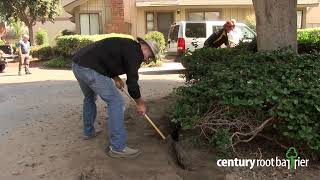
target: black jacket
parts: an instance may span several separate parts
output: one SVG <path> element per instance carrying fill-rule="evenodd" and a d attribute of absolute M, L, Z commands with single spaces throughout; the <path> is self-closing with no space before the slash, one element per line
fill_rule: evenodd
<path fill-rule="evenodd" d="M 131 39 L 125 38 L 111 37 L 113 38 L 108 38 L 98 41 L 83 48 L 76 52 L 72 59 L 74 63 L 84 67 L 90 68 L 101 74 L 112 78 L 119 75 L 125 74 L 127 75 L 127 79 L 126 83 L 128 87 L 128 91 L 132 98 L 137 99 L 141 97 L 138 81 L 139 77 L 138 73 L 138 69 L 139 69 L 144 57 L 139 43 Z"/>
<path fill-rule="evenodd" d="M 222 29 L 220 30 L 215 32 L 205 41 L 204 46 L 205 47 L 219 48 L 223 43 L 227 46 L 229 45 L 229 42 L 227 34 L 224 29 Z"/>

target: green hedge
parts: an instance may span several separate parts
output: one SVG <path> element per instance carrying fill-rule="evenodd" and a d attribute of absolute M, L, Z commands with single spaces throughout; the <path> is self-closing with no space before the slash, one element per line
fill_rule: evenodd
<path fill-rule="evenodd" d="M 320 28 L 309 28 L 311 29 L 306 29 L 298 30 L 297 39 L 298 37 L 298 52 L 301 53 L 309 53 L 316 52 L 314 51 L 320 52 Z"/>
<path fill-rule="evenodd" d="M 47 45 L 49 44 L 48 33 L 47 31 L 43 29 L 39 29 L 36 33 L 35 37 L 36 43 L 36 44 L 41 46 L 42 45 Z"/>
<path fill-rule="evenodd" d="M 144 38 L 147 40 L 154 40 L 159 46 L 160 50 L 160 54 L 164 53 L 164 52 L 166 48 L 166 44 L 165 39 L 163 33 L 157 31 L 153 31 L 148 33 L 147 33 Z"/>
<path fill-rule="evenodd" d="M 71 68 L 71 61 L 61 56 L 59 57 L 57 57 L 49 60 L 44 63 L 43 62 L 43 67 L 48 68 L 69 68 L 67 69 Z"/>
<path fill-rule="evenodd" d="M 73 35 L 61 36 L 57 38 L 57 44 L 56 44 L 58 52 L 62 55 L 65 56 L 71 56 L 77 51 L 83 47 L 96 41 L 101 40 L 105 38 L 114 37 L 120 37 L 133 39 L 133 37 L 129 35 L 121 34 L 117 34 L 111 33 L 113 34 L 94 35 Z"/>
<path fill-rule="evenodd" d="M 157 61 L 153 61 L 148 64 L 143 63 L 142 62 L 141 67 L 147 68 L 145 67 L 161 67 L 163 63 L 164 62 L 159 59 L 155 60 Z"/>
<path fill-rule="evenodd" d="M 32 48 L 30 52 L 30 55 L 33 57 L 40 59 L 48 59 L 54 56 L 54 49 L 52 47 L 48 46 L 44 45 L 46 46 L 37 46 Z"/>
<path fill-rule="evenodd" d="M 257 118 L 255 124 L 270 117 L 277 119 L 274 123 L 274 128 L 285 137 L 289 138 L 300 144 L 306 145 L 310 149 L 320 151 L 320 124 L 319 120 L 320 114 L 320 54 L 308 54 L 298 55 L 286 50 L 258 53 L 236 49 L 215 49 L 207 48 L 197 50 L 191 55 L 183 58 L 187 66 L 186 75 L 195 80 L 190 81 L 189 85 L 185 87 L 181 87 L 176 90 L 176 94 L 178 98 L 174 115 L 177 122 L 181 123 L 182 127 L 186 129 L 193 128 L 200 118 L 215 104 L 230 107 L 236 111 L 248 110 L 264 115 L 262 119 Z"/>
<path fill-rule="evenodd" d="M 221 61 L 227 61 L 241 54 L 251 53 L 253 53 L 248 51 L 244 48 L 222 48 L 218 50 L 217 50 L 213 48 L 205 48 L 207 49 L 202 48 L 204 49 L 199 49 L 193 52 L 191 56 L 186 56 L 182 58 L 182 62 L 183 62 L 186 69 L 185 74 L 187 80 L 191 79 L 198 80 L 202 79 L 202 78 L 207 76 L 209 70 L 210 72 L 212 66 L 216 65 L 219 66 Z"/>

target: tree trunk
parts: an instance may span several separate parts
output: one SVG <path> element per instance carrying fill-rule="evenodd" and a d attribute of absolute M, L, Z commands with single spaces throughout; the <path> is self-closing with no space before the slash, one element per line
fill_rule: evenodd
<path fill-rule="evenodd" d="M 257 42 L 258 47 L 258 51 L 269 50 L 274 50 L 287 47 L 291 48 L 295 51 L 297 51 L 297 0 L 252 0 L 254 6 L 256 18 Z"/>
<path fill-rule="evenodd" d="M 31 25 L 27 25 L 29 33 L 30 43 L 31 45 L 35 45 L 34 41 L 34 37 L 33 34 L 34 34 L 33 30 L 33 26 Z"/>

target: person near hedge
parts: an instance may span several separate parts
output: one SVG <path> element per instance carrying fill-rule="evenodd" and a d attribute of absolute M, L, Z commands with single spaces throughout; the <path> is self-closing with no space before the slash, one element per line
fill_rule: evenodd
<path fill-rule="evenodd" d="M 205 47 L 218 48 L 223 44 L 224 44 L 228 47 L 230 47 L 228 38 L 228 34 L 233 28 L 234 27 L 232 22 L 230 21 L 226 21 L 226 23 L 224 24 L 222 29 L 215 32 L 205 41 L 204 46 Z"/>
<path fill-rule="evenodd" d="M 96 117 L 96 106 L 95 102 L 98 94 L 107 105 L 109 118 L 108 122 L 109 132 L 110 146 L 105 149 L 109 156 L 116 158 L 124 158 L 137 157 L 141 152 L 137 149 L 129 148 L 126 143 L 126 130 L 124 124 L 124 115 L 125 103 L 123 98 L 117 88 L 121 90 L 124 88 L 124 83 L 118 75 L 126 74 L 127 79 L 126 82 L 130 96 L 135 99 L 137 112 L 142 115 L 146 113 L 146 107 L 144 101 L 141 96 L 138 81 L 139 78 L 138 71 L 142 62 L 149 63 L 155 59 L 159 51 L 159 47 L 154 41 L 137 38 L 137 40 L 121 37 L 111 37 L 98 41 L 83 48 L 76 52 L 73 58 L 73 72 L 79 84 L 84 96 L 83 107 L 84 139 L 87 140 L 95 137 L 102 132 L 94 129 L 94 124 Z"/>
<path fill-rule="evenodd" d="M 228 38 L 230 46 L 233 47 L 237 46 L 243 38 L 243 36 L 242 32 L 240 28 L 236 26 L 236 20 L 234 19 L 229 20 L 233 23 L 233 27 L 232 32 L 231 30 L 228 34 Z"/>
<path fill-rule="evenodd" d="M 22 75 L 21 72 L 22 65 L 24 65 L 25 70 L 25 74 L 31 74 L 30 69 L 29 71 L 30 51 L 31 46 L 29 41 L 29 37 L 28 35 L 24 35 L 22 40 L 20 41 L 19 42 L 17 46 L 19 50 L 19 64 L 18 75 L 20 76 Z"/>

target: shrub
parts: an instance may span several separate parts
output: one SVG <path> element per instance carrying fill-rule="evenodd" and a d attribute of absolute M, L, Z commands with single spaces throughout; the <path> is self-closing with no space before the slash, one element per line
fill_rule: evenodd
<path fill-rule="evenodd" d="M 306 29 L 298 30 L 297 39 L 298 37 L 298 52 L 301 53 L 311 53 L 316 52 L 314 51 L 320 52 L 320 28 L 313 28 L 309 29 Z"/>
<path fill-rule="evenodd" d="M 36 44 L 39 45 L 47 45 L 49 42 L 48 38 L 48 34 L 46 30 L 42 29 L 39 29 L 36 33 L 35 37 L 36 41 Z"/>
<path fill-rule="evenodd" d="M 212 107 L 216 105 L 223 106 L 223 111 L 227 109 L 225 116 L 232 119 L 240 117 L 239 113 L 248 112 L 255 118 L 250 119 L 250 123 L 255 124 L 259 124 L 268 119 L 273 119 L 272 123 L 274 128 L 285 137 L 291 139 L 295 146 L 306 145 L 310 149 L 319 152 L 320 148 L 320 124 L 318 120 L 320 115 L 320 84 L 319 80 L 320 70 L 320 54 L 307 54 L 297 55 L 289 51 L 285 50 L 269 52 L 260 52 L 256 53 L 234 49 L 201 49 L 196 51 L 190 56 L 183 57 L 187 64 L 186 76 L 190 76 L 197 79 L 185 87 L 181 87 L 176 90 L 176 94 L 178 98 L 174 115 L 175 121 L 180 123 L 183 128 L 187 129 L 194 128 L 205 115 L 212 110 Z M 230 135 L 236 130 L 230 128 Z"/>
<path fill-rule="evenodd" d="M 5 43 L 5 41 L 1 39 L 0 40 L 0 45 L 4 45 Z"/>
<path fill-rule="evenodd" d="M 60 57 L 55 58 L 48 61 L 44 63 L 43 62 L 43 67 L 48 68 L 71 68 L 71 61 L 64 58 L 65 57 L 60 56 Z"/>
<path fill-rule="evenodd" d="M 101 40 L 105 38 L 114 37 L 120 37 L 133 39 L 133 37 L 129 35 L 121 34 L 117 34 L 111 33 L 113 34 L 94 35 L 75 35 L 61 36 L 57 38 L 57 52 L 58 50 L 61 54 L 61 55 L 69 57 L 71 56 L 77 51 L 83 47 L 84 47 L 96 41 Z"/>
<path fill-rule="evenodd" d="M 152 31 L 152 32 L 147 33 L 144 38 L 147 40 L 153 40 L 157 43 L 158 43 L 160 50 L 160 54 L 164 53 L 164 51 L 166 48 L 166 44 L 164 36 L 161 32 L 156 31 Z"/>
<path fill-rule="evenodd" d="M 12 50 L 13 48 L 13 50 L 14 55 L 17 51 L 17 44 L 15 43 L 13 44 L 11 44 Z"/>
<path fill-rule="evenodd" d="M 10 24 L 12 28 L 12 29 L 14 32 L 14 36 L 15 38 L 19 38 L 24 34 L 28 33 L 28 30 L 26 26 L 19 20 L 15 21 L 10 22 Z"/>
<path fill-rule="evenodd" d="M 245 22 L 249 28 L 255 31 L 256 31 L 256 19 L 254 15 L 250 15 L 245 17 Z"/>
<path fill-rule="evenodd" d="M 242 49 L 246 51 L 255 52 L 257 52 L 257 41 L 256 37 L 254 38 L 253 38 L 251 42 L 241 42 L 234 48 L 238 49 Z"/>
<path fill-rule="evenodd" d="M 198 49 L 193 52 L 192 55 L 185 55 L 182 59 L 181 61 L 183 62 L 186 69 L 185 74 L 186 78 L 189 79 L 200 80 L 201 78 L 206 76 L 211 68 L 211 64 L 215 64 L 219 65 L 220 61 L 227 61 L 231 59 L 240 54 L 249 53 L 246 49 L 242 48 L 233 48 L 235 49 L 227 48 L 222 48 L 218 50 L 211 48 L 201 48 L 203 49 Z"/>
<path fill-rule="evenodd" d="M 153 61 L 148 64 L 142 63 L 142 65 L 140 66 L 145 67 L 158 67 L 162 66 L 163 62 L 162 61 L 158 59 L 157 61 L 156 59 L 156 62 Z"/>
<path fill-rule="evenodd" d="M 66 29 L 62 31 L 61 32 L 62 36 L 71 35 L 75 35 L 76 33 L 67 29 Z"/>
<path fill-rule="evenodd" d="M 35 46 L 37 47 L 33 47 L 30 52 L 30 55 L 36 58 L 41 59 L 48 59 L 54 55 L 53 48 L 49 46 Z"/>
<path fill-rule="evenodd" d="M 58 33 L 57 34 L 55 38 L 55 40 L 56 42 L 58 38 L 62 36 L 76 35 L 76 33 L 67 29 L 63 30 Z"/>

